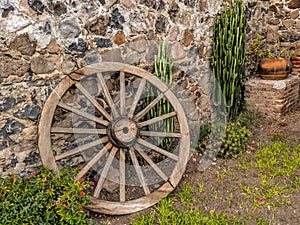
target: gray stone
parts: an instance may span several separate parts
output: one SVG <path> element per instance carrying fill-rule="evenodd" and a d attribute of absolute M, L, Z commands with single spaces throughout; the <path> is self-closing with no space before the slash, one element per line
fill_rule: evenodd
<path fill-rule="evenodd" d="M 273 84 L 273 89 L 277 89 L 278 90 L 282 89 L 286 89 L 286 82 L 282 81 L 275 81 L 274 86 Z"/>
<path fill-rule="evenodd" d="M 23 34 L 19 35 L 11 42 L 10 47 L 12 49 L 18 50 L 21 54 L 32 56 L 35 52 L 36 47 L 37 43 L 36 40 L 30 40 L 28 33 Z"/>
<path fill-rule="evenodd" d="M 8 111 L 9 110 L 15 107 L 16 103 L 16 99 L 12 97 L 7 97 L 0 100 L 0 112 Z"/>
<path fill-rule="evenodd" d="M 152 41 L 149 45 L 148 49 L 147 47 L 146 61 L 154 61 L 154 56 L 157 55 L 158 51 L 158 47 L 157 43 L 153 42 Z"/>
<path fill-rule="evenodd" d="M 19 118 L 24 118 L 33 120 L 37 120 L 38 117 L 40 112 L 40 107 L 37 105 L 26 105 L 24 108 L 20 109 L 15 113 L 14 112 L 14 116 L 18 117 Z"/>
<path fill-rule="evenodd" d="M 46 57 L 42 55 L 41 56 L 33 57 L 31 60 L 31 69 L 34 73 L 39 74 L 43 74 L 52 73 L 56 68 L 56 62 L 55 58 L 51 57 Z"/>
<path fill-rule="evenodd" d="M 2 129 L 8 134 L 15 134 L 19 133 L 23 130 L 25 126 L 24 124 L 17 121 L 13 119 L 9 119 L 9 121 L 8 119 L 5 125 Z"/>
<path fill-rule="evenodd" d="M 182 59 L 186 57 L 186 52 L 184 50 L 183 46 L 178 42 L 172 46 L 172 50 L 171 51 L 172 57 L 174 61 Z"/>
<path fill-rule="evenodd" d="M 156 31 L 162 33 L 160 32 L 164 32 L 166 31 L 167 21 L 165 16 L 161 15 L 157 18 L 155 25 Z"/>
<path fill-rule="evenodd" d="M 194 7 L 196 2 L 195 0 L 184 0 L 184 5 L 191 7 Z"/>
<path fill-rule="evenodd" d="M 80 28 L 77 23 L 76 21 L 77 20 L 73 18 L 71 19 L 67 19 L 61 22 L 59 28 L 59 29 L 61 33 L 64 38 L 74 38 L 78 36 L 80 32 Z"/>
<path fill-rule="evenodd" d="M 175 21 L 175 17 L 176 18 L 179 11 L 179 7 L 177 3 L 174 1 L 173 1 L 169 10 L 168 9 L 168 13 L 172 21 Z"/>
<path fill-rule="evenodd" d="M 5 4 L 1 6 L 2 11 L 3 9 L 1 16 L 3 17 L 1 18 L 6 18 L 8 17 L 10 12 L 13 11 L 14 11 L 14 7 L 10 4 L 7 2 Z"/>
<path fill-rule="evenodd" d="M 83 66 L 86 66 L 92 64 L 97 63 L 101 61 L 101 55 L 99 53 L 98 49 L 92 49 L 88 51 L 85 56 L 83 60 Z"/>
<path fill-rule="evenodd" d="M 116 29 L 123 29 L 123 25 L 122 25 L 125 21 L 124 17 L 120 13 L 118 8 L 115 8 L 111 13 L 111 17 L 109 19 L 109 26 Z"/>
<path fill-rule="evenodd" d="M 117 48 L 110 50 L 105 52 L 101 54 L 102 60 L 104 62 L 123 62 L 122 54 L 121 49 Z"/>
<path fill-rule="evenodd" d="M 125 56 L 125 62 L 126 64 L 135 65 L 139 64 L 140 62 L 141 57 L 140 54 L 133 52 L 135 53 L 132 53 L 128 55 Z"/>
<path fill-rule="evenodd" d="M 138 39 L 140 40 L 135 40 L 129 43 L 129 48 L 139 53 L 141 53 L 145 52 L 146 48 L 147 41 L 144 39 Z"/>
<path fill-rule="evenodd" d="M 31 8 L 32 9 L 39 14 L 42 14 L 43 13 L 45 9 L 45 5 L 43 5 L 43 3 L 39 0 L 28 0 L 28 4 Z"/>
<path fill-rule="evenodd" d="M 96 37 L 92 40 L 96 43 L 97 47 L 104 48 L 108 47 L 112 47 L 113 44 L 111 40 L 107 38 L 104 38 Z"/>
<path fill-rule="evenodd" d="M 40 158 L 39 154 L 35 151 L 31 151 L 27 157 L 25 158 L 23 162 L 25 163 L 25 166 L 33 165 L 38 163 L 39 161 L 40 163 Z"/>
<path fill-rule="evenodd" d="M 65 59 L 62 64 L 62 72 L 65 74 L 69 74 L 73 72 L 76 68 L 76 62 L 71 59 Z"/>
<path fill-rule="evenodd" d="M 88 47 L 88 46 L 87 42 L 82 39 L 83 38 L 78 38 L 78 40 L 77 41 L 72 43 L 68 48 L 69 50 L 74 51 L 83 52 L 87 51 Z"/>

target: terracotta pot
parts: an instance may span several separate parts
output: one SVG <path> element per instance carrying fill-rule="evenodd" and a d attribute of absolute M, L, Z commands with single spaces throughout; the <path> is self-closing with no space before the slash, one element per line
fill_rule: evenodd
<path fill-rule="evenodd" d="M 284 79 L 288 76 L 291 70 L 291 68 L 288 60 L 287 60 L 283 58 L 263 58 L 260 63 L 259 66 L 259 73 L 262 78 L 265 79 L 273 80 Z"/>
<path fill-rule="evenodd" d="M 292 61 L 291 59 L 294 68 L 300 68 L 300 49 L 296 51 L 292 54 L 292 59 L 291 57 Z"/>

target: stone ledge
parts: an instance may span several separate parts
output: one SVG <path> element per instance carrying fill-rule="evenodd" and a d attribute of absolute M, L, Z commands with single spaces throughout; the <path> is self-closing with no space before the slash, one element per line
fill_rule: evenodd
<path fill-rule="evenodd" d="M 245 84 L 245 99 L 249 105 L 248 108 L 251 110 L 255 110 L 269 117 L 279 117 L 289 112 L 294 110 L 300 106 L 300 76 L 291 75 L 283 80 L 264 80 L 259 78 L 255 78 L 248 80 Z"/>

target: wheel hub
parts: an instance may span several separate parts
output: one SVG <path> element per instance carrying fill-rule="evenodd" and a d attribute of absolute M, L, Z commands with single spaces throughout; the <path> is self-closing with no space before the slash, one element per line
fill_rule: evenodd
<path fill-rule="evenodd" d="M 119 147 L 126 148 L 130 147 L 134 145 L 139 134 L 137 125 L 134 121 L 126 117 L 120 117 L 112 121 L 108 127 L 108 134 L 111 141 L 115 146 Z"/>

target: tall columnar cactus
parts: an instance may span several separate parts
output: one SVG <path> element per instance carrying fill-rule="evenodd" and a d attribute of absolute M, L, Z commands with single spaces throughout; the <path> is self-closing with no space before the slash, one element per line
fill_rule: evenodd
<path fill-rule="evenodd" d="M 227 6 L 226 4 L 222 13 L 216 18 L 214 29 L 214 43 L 212 59 L 212 66 L 215 83 L 214 87 L 213 96 L 214 103 L 218 105 L 225 104 L 227 118 L 230 120 L 234 119 L 243 105 L 243 81 L 245 70 L 245 38 L 247 25 L 247 21 L 242 4 L 242 0 L 235 0 L 235 4 L 231 1 Z"/>
<path fill-rule="evenodd" d="M 173 65 L 172 60 L 169 54 L 168 45 L 162 42 L 159 47 L 157 56 L 155 54 L 154 70 L 154 74 L 158 77 L 169 87 L 171 86 L 172 82 L 172 75 Z M 146 115 L 147 119 L 149 119 L 163 115 L 173 111 L 173 109 L 170 104 L 166 99 L 163 99 L 155 105 Z M 151 125 L 150 128 L 152 130 L 164 132 L 175 132 L 175 122 L 173 118 L 169 118 L 165 120 Z M 150 85 L 146 87 L 148 91 L 148 96 L 146 99 L 146 105 L 150 104 L 158 94 L 157 89 Z M 164 147 L 168 147 L 172 143 L 173 139 L 171 138 L 154 138 L 158 143 Z"/>

